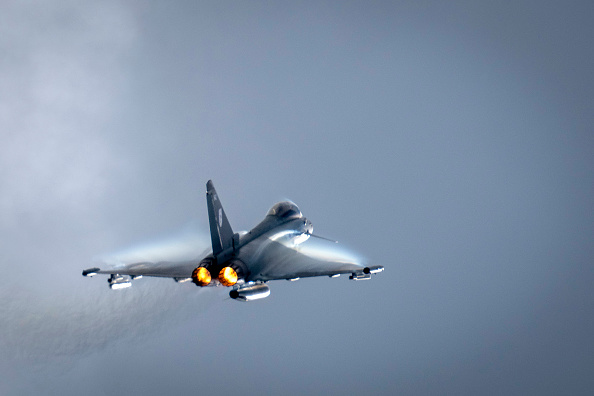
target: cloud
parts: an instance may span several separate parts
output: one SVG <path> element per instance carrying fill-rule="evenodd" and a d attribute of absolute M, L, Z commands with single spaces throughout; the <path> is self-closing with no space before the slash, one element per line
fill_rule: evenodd
<path fill-rule="evenodd" d="M 24 1 L 6 4 L 0 16 L 0 49 L 4 55 L 0 60 L 0 127 L 2 131 L 0 149 L 0 227 L 4 247 L 0 257 L 4 274 L 0 294 L 0 349 L 4 360 L 39 361 L 83 353 L 99 348 L 113 339 L 136 336 L 156 329 L 166 316 L 169 321 L 176 316 L 171 308 L 187 301 L 188 296 L 179 285 L 158 282 L 151 288 L 136 287 L 132 292 L 111 294 L 104 283 L 95 289 L 87 283 L 73 283 L 71 269 L 80 266 L 75 262 L 81 257 L 89 257 L 89 239 L 110 239 L 106 233 L 80 238 L 80 230 L 101 218 L 101 203 L 110 198 L 109 175 L 119 169 L 133 166 L 121 153 L 111 134 L 106 131 L 107 125 L 126 100 L 127 59 L 136 42 L 138 26 L 130 10 L 118 1 L 41 3 Z"/>
<path fill-rule="evenodd" d="M 106 187 L 106 176 L 122 159 L 104 131 L 105 123 L 117 110 L 125 94 L 126 56 L 135 42 L 136 34 L 135 22 L 126 8 L 114 2 L 88 3 L 71 2 L 61 3 L 14 2 L 6 6 L 0 18 L 0 48 L 4 55 L 0 61 L 0 72 L 3 76 L 0 86 L 0 122 L 2 129 L 2 144 L 0 148 L 0 186 L 3 192 L 0 198 L 3 226 L 14 226 L 23 211 L 40 211 L 55 210 L 57 206 L 68 206 L 70 210 L 80 210 L 100 199 Z"/>

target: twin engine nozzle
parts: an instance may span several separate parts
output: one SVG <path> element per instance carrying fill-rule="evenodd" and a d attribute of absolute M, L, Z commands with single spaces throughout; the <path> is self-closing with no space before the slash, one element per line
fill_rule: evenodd
<path fill-rule="evenodd" d="M 243 262 L 236 260 L 225 263 L 223 267 L 215 265 L 210 260 L 206 259 L 192 272 L 192 279 L 195 284 L 199 286 L 210 286 L 213 282 L 211 273 L 218 273 L 217 279 L 220 284 L 224 286 L 233 286 L 237 284 L 239 280 L 245 280 L 246 271 Z M 265 283 L 255 283 L 251 282 L 247 283 L 240 282 L 240 284 L 232 289 L 229 294 L 230 298 L 241 301 L 250 301 L 264 298 L 270 295 L 270 290 Z"/>
<path fill-rule="evenodd" d="M 192 275 L 192 279 L 195 284 L 199 286 L 206 286 L 210 284 L 212 279 L 210 271 L 205 267 L 198 267 L 193 271 Z"/>
<path fill-rule="evenodd" d="M 218 270 L 217 266 L 211 264 L 212 262 L 205 260 L 192 272 L 192 279 L 195 284 L 199 286 L 209 286 L 213 280 L 212 277 L 212 273 L 217 274 L 217 279 L 222 285 L 227 287 L 235 285 L 238 281 L 244 277 L 243 264 L 236 260 L 227 264 Z"/>

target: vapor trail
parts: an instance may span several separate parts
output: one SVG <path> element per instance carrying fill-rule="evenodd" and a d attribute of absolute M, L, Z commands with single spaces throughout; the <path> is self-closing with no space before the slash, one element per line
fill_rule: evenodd
<path fill-rule="evenodd" d="M 32 362 L 84 354 L 104 347 L 114 340 L 129 339 L 149 334 L 169 325 L 183 321 L 191 311 L 193 316 L 207 307 L 216 294 L 195 287 L 192 283 L 176 284 L 172 279 L 141 279 L 134 281 L 133 287 L 127 290 L 113 291 L 109 289 L 104 275 L 89 280 L 81 276 L 74 288 L 56 285 L 59 290 L 51 291 L 51 299 L 38 290 L 16 285 L 0 290 L 0 352 L 5 359 Z M 105 256 L 113 263 L 128 264 L 139 258 L 144 260 L 198 258 L 204 252 L 205 238 L 198 234 L 187 233 L 179 237 L 173 237 L 145 244 Z"/>

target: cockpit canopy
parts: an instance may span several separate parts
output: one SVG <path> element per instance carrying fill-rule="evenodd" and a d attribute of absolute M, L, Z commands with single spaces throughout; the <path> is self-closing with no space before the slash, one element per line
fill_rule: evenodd
<path fill-rule="evenodd" d="M 286 220 L 300 218 L 302 217 L 302 214 L 297 206 L 293 202 L 287 201 L 283 201 L 285 202 L 280 202 L 271 207 L 267 214 L 269 216 L 275 216 L 282 219 Z"/>

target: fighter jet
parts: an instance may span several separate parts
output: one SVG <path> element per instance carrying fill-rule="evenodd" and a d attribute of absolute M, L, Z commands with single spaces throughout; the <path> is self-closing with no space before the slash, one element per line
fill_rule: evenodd
<path fill-rule="evenodd" d="M 239 301 L 250 301 L 269 297 L 270 291 L 267 282 L 274 280 L 296 280 L 300 278 L 322 276 L 336 277 L 342 274 L 350 274 L 350 280 L 370 280 L 371 275 L 384 271 L 383 266 L 371 266 L 367 267 L 343 258 L 320 258 L 299 251 L 299 245 L 311 237 L 322 238 L 313 234 L 312 222 L 304 217 L 298 207 L 293 202 L 287 201 L 279 202 L 272 206 L 264 219 L 249 232 L 234 233 L 226 215 L 212 181 L 208 180 L 206 194 L 212 246 L 212 252 L 201 260 L 178 262 L 143 262 L 125 265 L 111 269 L 90 268 L 83 271 L 82 275 L 88 277 L 98 274 L 109 274 L 108 282 L 111 289 L 123 289 L 131 286 L 132 280 L 145 276 L 173 278 L 177 282 L 191 281 L 199 287 L 230 287 L 229 297 Z"/>

